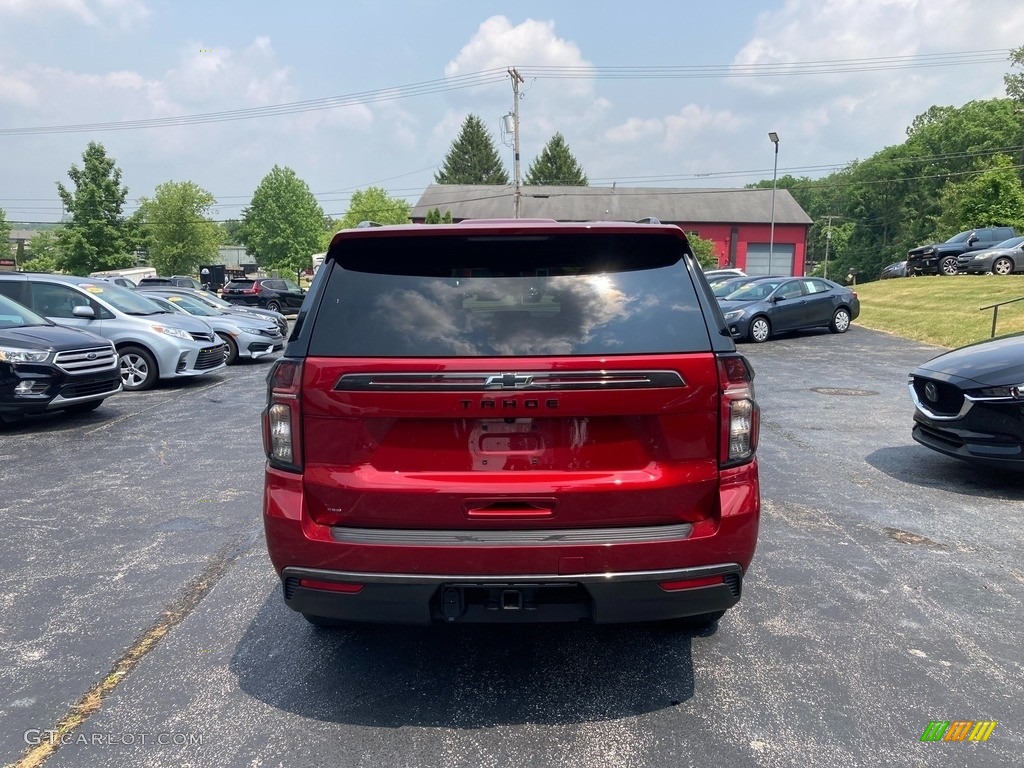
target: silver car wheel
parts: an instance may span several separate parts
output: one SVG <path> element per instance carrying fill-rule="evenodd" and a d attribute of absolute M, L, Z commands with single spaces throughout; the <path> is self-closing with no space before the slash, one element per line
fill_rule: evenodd
<path fill-rule="evenodd" d="M 750 329 L 750 336 L 754 342 L 761 343 L 767 340 L 770 334 L 770 325 L 767 319 L 763 317 L 758 317 L 751 322 Z"/>
<path fill-rule="evenodd" d="M 832 322 L 830 325 L 830 330 L 834 333 L 843 333 L 847 331 L 850 325 L 851 321 L 849 312 L 845 309 L 840 308 L 835 311 Z"/>
<path fill-rule="evenodd" d="M 1001 257 L 993 263 L 992 270 L 995 275 L 1008 275 L 1013 272 L 1014 266 L 1011 260 L 1005 257 Z"/>

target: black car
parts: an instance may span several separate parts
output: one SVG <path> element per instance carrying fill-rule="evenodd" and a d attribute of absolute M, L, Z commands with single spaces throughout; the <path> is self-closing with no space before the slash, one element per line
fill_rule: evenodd
<path fill-rule="evenodd" d="M 200 282 L 191 277 L 178 275 L 168 277 L 153 277 L 143 278 L 138 282 L 138 287 L 182 287 L 202 290 L 204 287 Z"/>
<path fill-rule="evenodd" d="M 771 277 L 754 280 L 719 301 L 729 330 L 734 338 L 745 339 L 758 343 L 766 341 L 773 333 L 827 326 L 832 333 L 844 333 L 859 315 L 860 307 L 857 292 L 826 279 L 806 277 L 776 278 Z"/>
<path fill-rule="evenodd" d="M 1024 469 L 1024 332 L 973 344 L 942 354 L 923 364 L 910 374 L 909 389 L 915 408 L 912 438 L 924 446 L 949 456 L 1001 468 Z"/>
<path fill-rule="evenodd" d="M 261 307 L 278 312 L 297 312 L 301 306 L 305 297 L 305 290 L 290 280 L 279 278 L 246 278 L 232 280 L 225 285 L 221 292 L 222 298 L 232 303 Z"/>
<path fill-rule="evenodd" d="M 0 295 L 0 422 L 12 422 L 26 415 L 58 410 L 80 413 L 94 410 L 107 398 L 122 390 L 118 355 L 111 341 L 86 331 L 57 325 L 6 296 Z"/>
<path fill-rule="evenodd" d="M 884 267 L 880 272 L 879 279 L 887 279 L 907 277 L 907 260 L 892 263 Z"/>

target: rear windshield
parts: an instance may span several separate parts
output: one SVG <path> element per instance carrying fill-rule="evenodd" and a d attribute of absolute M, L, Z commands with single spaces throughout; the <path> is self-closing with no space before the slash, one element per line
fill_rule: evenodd
<path fill-rule="evenodd" d="M 597 234 L 550 236 L 488 237 L 449 236 L 372 238 L 340 242 L 311 332 L 309 354 L 316 356 L 404 357 L 515 356 L 638 354 L 709 351 L 711 341 L 679 241 L 671 236 Z"/>

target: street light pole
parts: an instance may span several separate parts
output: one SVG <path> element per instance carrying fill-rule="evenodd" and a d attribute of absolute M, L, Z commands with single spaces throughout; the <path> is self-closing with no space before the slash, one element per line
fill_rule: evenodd
<path fill-rule="evenodd" d="M 774 145 L 774 157 L 773 180 L 771 206 L 770 240 L 769 255 L 768 274 L 772 274 L 773 270 L 772 268 L 774 245 L 775 213 L 775 202 L 776 192 L 779 137 L 777 133 L 773 131 L 768 133 L 768 137 Z"/>

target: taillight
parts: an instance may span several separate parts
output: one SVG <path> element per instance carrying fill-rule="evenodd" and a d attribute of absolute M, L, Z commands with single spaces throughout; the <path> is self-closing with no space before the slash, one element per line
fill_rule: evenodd
<path fill-rule="evenodd" d="M 754 397 L 753 377 L 754 373 L 747 360 L 740 354 L 731 354 L 718 357 L 719 378 L 722 392 L 721 411 L 720 463 L 723 467 L 739 465 L 751 461 L 756 451 L 759 428 L 759 409 Z"/>
<path fill-rule="evenodd" d="M 267 407 L 262 413 L 264 450 L 271 464 L 279 468 L 297 471 L 302 470 L 300 396 L 302 373 L 302 362 L 280 359 L 274 365 L 268 375 Z"/>

